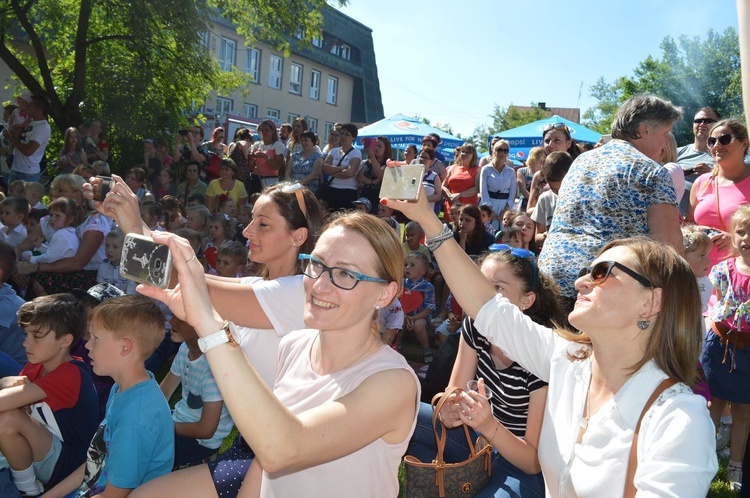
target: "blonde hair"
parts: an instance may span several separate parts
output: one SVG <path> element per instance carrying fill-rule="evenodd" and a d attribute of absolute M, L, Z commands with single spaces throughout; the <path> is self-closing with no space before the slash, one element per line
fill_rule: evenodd
<path fill-rule="evenodd" d="M 527 165 L 529 161 L 544 161 L 545 157 L 545 152 L 543 147 L 539 146 L 534 146 L 536 147 L 531 148 L 528 154 Z"/>
<path fill-rule="evenodd" d="M 129 337 L 137 344 L 138 351 L 143 359 L 147 358 L 154 352 L 165 337 L 166 325 L 166 319 L 164 314 L 154 301 L 144 296 L 138 295 L 128 295 L 103 301 L 90 312 L 89 323 L 95 323 L 99 326 L 109 331 L 118 339 Z"/>
<path fill-rule="evenodd" d="M 676 140 L 672 132 L 667 133 L 668 142 L 661 151 L 660 164 L 674 163 L 677 162 L 677 145 Z"/>
<path fill-rule="evenodd" d="M 733 236 L 739 226 L 746 227 L 750 226 L 750 205 L 744 204 L 739 206 L 735 212 L 731 215 L 729 226 L 729 231 Z M 732 245 L 735 252 L 738 248 L 734 246 L 734 236 L 733 238 Z"/>
<path fill-rule="evenodd" d="M 683 225 L 681 229 L 683 237 L 683 245 L 686 253 L 699 252 L 709 252 L 713 245 L 710 238 L 700 227 L 690 224 L 692 225 Z"/>

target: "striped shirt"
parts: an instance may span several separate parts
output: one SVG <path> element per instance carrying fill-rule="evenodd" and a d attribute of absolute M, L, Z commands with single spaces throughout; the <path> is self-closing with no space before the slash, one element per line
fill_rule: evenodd
<path fill-rule="evenodd" d="M 514 362 L 508 367 L 501 370 L 496 368 L 490 352 L 491 345 L 485 337 L 479 334 L 470 318 L 466 316 L 462 325 L 462 335 L 467 344 L 476 351 L 478 360 L 476 378 L 484 378 L 486 386 L 492 391 L 493 395 L 490 400 L 494 417 L 513 434 L 520 437 L 525 435 L 530 393 L 548 385 Z"/>

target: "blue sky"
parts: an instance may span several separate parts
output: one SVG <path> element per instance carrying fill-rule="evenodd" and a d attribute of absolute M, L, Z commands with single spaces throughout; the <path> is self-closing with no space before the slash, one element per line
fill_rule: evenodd
<path fill-rule="evenodd" d="M 572 0 L 565 2 L 558 0 L 469 0 L 449 2 L 445 0 L 351 0 L 342 12 L 372 29 L 385 116 L 401 113 L 426 117 L 434 123 L 449 122 L 455 131 L 468 136 L 476 125 L 489 124 L 493 106 L 528 105 L 532 102 L 544 102 L 551 107 L 581 107 L 582 113 L 597 102 L 590 95 L 589 88 L 601 76 L 610 81 L 620 76 L 631 75 L 637 64 L 649 55 L 661 56 L 660 42 L 668 35 L 676 39 L 681 35 L 705 37 L 710 28 L 722 33 L 729 25 L 737 29 L 735 0 Z"/>

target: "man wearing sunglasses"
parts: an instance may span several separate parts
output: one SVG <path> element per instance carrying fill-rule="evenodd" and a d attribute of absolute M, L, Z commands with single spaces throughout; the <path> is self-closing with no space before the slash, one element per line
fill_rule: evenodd
<path fill-rule="evenodd" d="M 710 107 L 702 107 L 695 114 L 693 121 L 694 142 L 678 148 L 677 161 L 685 173 L 686 187 L 685 193 L 680 201 L 680 210 L 684 216 L 687 213 L 692 185 L 699 175 L 709 172 L 712 168 L 714 161 L 707 144 L 710 129 L 721 117 L 718 111 Z"/>

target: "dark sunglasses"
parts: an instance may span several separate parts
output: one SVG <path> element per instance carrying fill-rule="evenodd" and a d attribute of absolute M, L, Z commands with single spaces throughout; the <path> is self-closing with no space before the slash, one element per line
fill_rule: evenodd
<path fill-rule="evenodd" d="M 506 154 L 510 151 L 509 150 L 508 148 L 497 148 L 496 147 L 495 152 L 500 153 Z"/>
<path fill-rule="evenodd" d="M 696 118 L 698 119 L 694 119 L 693 123 L 696 124 L 711 124 L 716 123 L 716 119 L 706 118 Z"/>
<path fill-rule="evenodd" d="M 729 145 L 735 138 L 732 134 L 723 134 L 718 137 L 709 137 L 707 141 L 708 147 L 711 148 L 715 146 L 718 143 L 723 146 Z"/>
<path fill-rule="evenodd" d="M 489 246 L 488 250 L 491 252 L 496 252 L 509 251 L 511 255 L 517 258 L 531 260 L 532 266 L 532 281 L 531 290 L 535 293 L 538 269 L 535 259 L 535 254 L 531 251 L 524 249 L 511 246 L 507 244 L 496 243 Z"/>
<path fill-rule="evenodd" d="M 614 268 L 618 268 L 645 287 L 653 288 L 653 284 L 645 277 L 639 274 L 633 270 L 618 262 L 614 261 L 600 261 L 592 266 L 580 269 L 578 276 L 579 278 L 590 274 L 592 284 L 597 285 L 601 284 L 606 281 Z"/>

